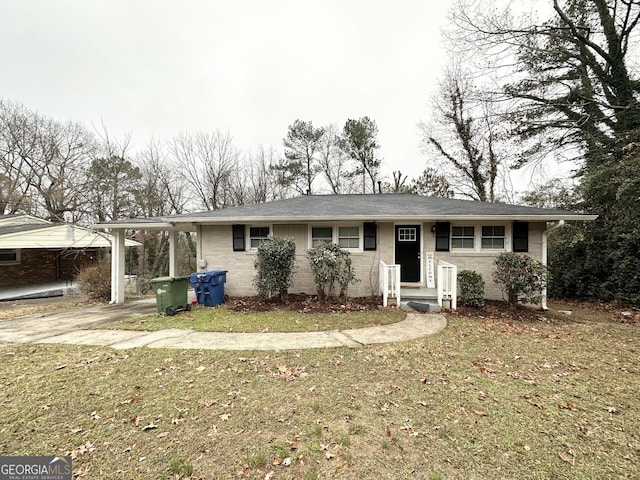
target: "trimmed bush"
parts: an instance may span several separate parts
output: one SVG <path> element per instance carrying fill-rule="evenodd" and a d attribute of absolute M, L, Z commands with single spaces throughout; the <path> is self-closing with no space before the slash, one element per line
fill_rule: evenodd
<path fill-rule="evenodd" d="M 109 301 L 111 297 L 111 259 L 108 257 L 102 259 L 95 265 L 85 267 L 79 273 L 76 280 L 79 290 L 93 300 L 102 301 Z"/>
<path fill-rule="evenodd" d="M 353 270 L 349 252 L 341 249 L 336 245 L 324 242 L 316 247 L 309 249 L 306 256 L 309 260 L 314 279 L 317 289 L 318 299 L 322 301 L 335 296 L 335 288 L 337 283 L 339 290 L 338 298 L 342 301 L 346 299 L 349 284 L 357 283 L 358 281 Z"/>
<path fill-rule="evenodd" d="M 493 273 L 493 280 L 500 285 L 504 295 L 507 297 L 507 301 L 510 308 L 516 308 L 519 301 L 531 303 L 539 303 L 542 298 L 542 292 L 545 288 L 548 276 L 547 268 L 540 262 L 524 254 L 504 253 L 497 257 L 494 262 L 495 270 Z"/>
<path fill-rule="evenodd" d="M 457 280 L 462 302 L 465 306 L 474 307 L 481 307 L 485 305 L 485 284 L 481 274 L 471 270 L 463 270 L 458 273 Z"/>
<path fill-rule="evenodd" d="M 279 295 L 281 300 L 286 300 L 293 277 L 295 260 L 295 242 L 289 238 L 270 237 L 262 242 L 258 247 L 257 252 L 257 258 L 254 265 L 257 270 L 256 276 L 254 282 L 258 290 L 258 295 L 266 297 L 271 297 L 275 295 Z"/>

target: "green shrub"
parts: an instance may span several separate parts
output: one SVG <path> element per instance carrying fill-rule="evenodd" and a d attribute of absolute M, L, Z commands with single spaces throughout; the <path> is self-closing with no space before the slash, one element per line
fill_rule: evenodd
<path fill-rule="evenodd" d="M 340 291 L 338 297 L 343 302 L 347 296 L 348 286 L 359 281 L 355 276 L 349 252 L 327 242 L 324 242 L 316 247 L 309 249 L 307 253 L 317 290 L 319 300 L 324 300 L 335 296 L 336 283 Z"/>
<path fill-rule="evenodd" d="M 508 253 L 503 253 L 497 257 L 494 262 L 495 270 L 493 273 L 493 280 L 500 285 L 503 292 L 506 295 L 509 307 L 516 308 L 519 300 L 531 303 L 539 303 L 542 297 L 542 293 L 546 285 L 548 275 L 546 267 L 540 262 L 522 254 Z"/>
<path fill-rule="evenodd" d="M 266 297 L 270 297 L 275 295 L 279 295 L 281 300 L 286 300 L 288 293 L 288 289 L 292 282 L 294 270 L 295 258 L 295 244 L 292 239 L 286 238 L 270 237 L 262 242 L 257 249 L 257 258 L 255 264 L 257 271 L 255 279 L 255 284 L 258 290 L 259 295 Z"/>
<path fill-rule="evenodd" d="M 481 274 L 471 270 L 463 270 L 458 273 L 457 278 L 461 296 L 462 303 L 466 306 L 475 307 L 481 307 L 485 305 L 485 284 Z"/>
<path fill-rule="evenodd" d="M 97 264 L 85 267 L 80 271 L 76 279 L 78 287 L 83 294 L 87 295 L 90 299 L 100 301 L 108 301 L 111 297 L 111 262 L 109 256 L 100 260 Z"/>

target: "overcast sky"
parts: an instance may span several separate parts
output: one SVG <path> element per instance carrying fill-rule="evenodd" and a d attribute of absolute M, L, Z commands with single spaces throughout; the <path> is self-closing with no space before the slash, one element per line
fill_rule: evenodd
<path fill-rule="evenodd" d="M 317 126 L 335 123 L 341 128 L 347 119 L 368 116 L 377 122 L 385 172 L 400 168 L 415 176 L 425 167 L 425 159 L 420 153 L 416 123 L 429 117 L 429 100 L 446 59 L 440 33 L 451 1 L 401 0 L 395 1 L 355 0 L 259 0 L 255 1 L 181 0 L 3 0 L 0 5 L 3 26 L 0 30 L 0 56 L 3 66 L 0 78 L 0 97 L 18 102 L 45 115 L 98 127 L 102 121 L 113 136 L 130 130 L 135 146 L 142 146 L 152 137 L 167 139 L 183 131 L 229 130 L 242 150 L 254 149 L 260 144 L 282 150 L 282 139 L 295 119 L 310 120 Z"/>
<path fill-rule="evenodd" d="M 112 137 L 131 132 L 135 149 L 144 146 L 150 138 L 169 139 L 184 131 L 229 131 L 242 151 L 254 150 L 260 145 L 282 151 L 282 139 L 295 119 L 310 120 L 317 126 L 335 123 L 341 128 L 347 119 L 368 116 L 377 122 L 384 175 L 399 169 L 414 178 L 426 167 L 426 157 L 420 153 L 417 123 L 430 118 L 430 101 L 448 57 L 441 34 L 452 0 L 296 0 L 3 0 L 0 4 L 3 25 L 0 31 L 0 96 L 57 119 L 78 121 L 90 128 L 104 124 Z"/>

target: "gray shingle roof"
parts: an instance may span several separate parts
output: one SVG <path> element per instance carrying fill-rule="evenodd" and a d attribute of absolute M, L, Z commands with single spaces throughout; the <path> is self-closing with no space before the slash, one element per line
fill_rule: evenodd
<path fill-rule="evenodd" d="M 131 219 L 113 223 L 118 224 L 137 225 L 143 228 L 146 223 L 213 223 L 285 222 L 357 220 L 362 221 L 391 221 L 426 220 L 440 221 L 488 218 L 493 219 L 497 218 L 547 221 L 565 219 L 591 220 L 596 217 L 561 210 L 504 204 L 421 196 L 409 194 L 352 194 L 350 195 L 315 195 L 292 198 L 259 204 L 149 219 Z M 116 226 L 105 223 L 96 226 Z"/>
<path fill-rule="evenodd" d="M 36 230 L 40 230 L 57 226 L 61 224 L 11 224 L 5 226 L 0 224 L 0 235 L 6 235 L 14 233 L 22 232 L 26 232 Z"/>

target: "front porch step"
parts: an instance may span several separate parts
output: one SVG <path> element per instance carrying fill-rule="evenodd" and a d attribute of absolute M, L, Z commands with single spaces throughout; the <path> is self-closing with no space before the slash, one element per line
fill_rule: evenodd
<path fill-rule="evenodd" d="M 434 288 L 419 287 L 421 288 L 412 288 L 402 287 L 400 294 L 401 299 L 400 308 L 406 311 L 421 311 L 440 312 L 441 309 L 437 301 L 437 290 Z M 415 308 L 412 308 L 408 303 L 414 303 Z"/>
<path fill-rule="evenodd" d="M 442 308 L 438 305 L 437 300 L 401 300 L 400 304 L 400 308 L 405 311 L 410 312 L 440 312 Z"/>

